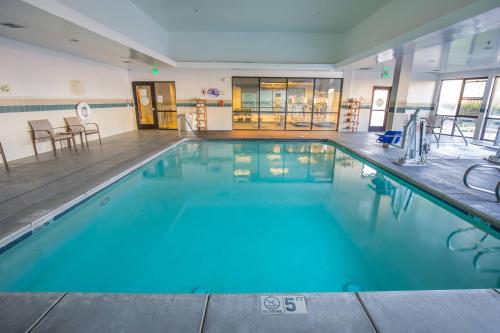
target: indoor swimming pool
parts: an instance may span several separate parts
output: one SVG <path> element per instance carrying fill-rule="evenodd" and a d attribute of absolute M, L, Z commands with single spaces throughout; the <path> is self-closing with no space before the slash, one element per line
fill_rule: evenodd
<path fill-rule="evenodd" d="M 323 142 L 238 141 L 189 141 L 179 145 L 75 207 L 49 224 L 0 254 L 0 291 L 43 291 L 197 293 L 316 292 L 488 288 L 500 288 L 500 235 L 488 226 L 340 148 Z"/>

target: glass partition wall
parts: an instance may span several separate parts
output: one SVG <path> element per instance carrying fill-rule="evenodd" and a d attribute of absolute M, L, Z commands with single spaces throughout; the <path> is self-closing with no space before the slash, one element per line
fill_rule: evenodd
<path fill-rule="evenodd" d="M 289 130 L 337 130 L 340 106 L 342 83 L 342 79 L 318 78 L 267 78 L 233 77 L 233 129 Z"/>

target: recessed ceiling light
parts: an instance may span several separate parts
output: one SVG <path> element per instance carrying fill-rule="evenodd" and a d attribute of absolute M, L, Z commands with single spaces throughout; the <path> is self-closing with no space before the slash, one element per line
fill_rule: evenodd
<path fill-rule="evenodd" d="M 69 41 L 77 43 L 78 42 L 80 41 L 77 39 L 72 38 L 72 39 L 69 40 Z"/>
<path fill-rule="evenodd" d="M 427 61 L 430 63 L 434 63 L 437 61 L 430 59 L 432 60 Z"/>
<path fill-rule="evenodd" d="M 440 70 L 438 69 L 434 69 L 436 70 L 432 70 L 432 72 L 440 72 Z"/>
<path fill-rule="evenodd" d="M 15 29 L 22 28 L 26 28 L 26 26 L 19 25 L 14 23 L 8 22 L 3 22 L 5 23 L 0 23 L 1 25 L 11 28 Z"/>
<path fill-rule="evenodd" d="M 132 63 L 132 62 L 128 60 L 125 60 L 121 62 L 125 63 L 129 64 Z"/>

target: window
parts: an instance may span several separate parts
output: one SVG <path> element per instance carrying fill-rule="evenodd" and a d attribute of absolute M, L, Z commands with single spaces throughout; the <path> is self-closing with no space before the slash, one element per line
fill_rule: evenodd
<path fill-rule="evenodd" d="M 342 81 L 338 79 L 315 79 L 313 121 L 313 130 L 330 129 L 337 129 L 340 107 L 340 101 L 342 85 Z"/>
<path fill-rule="evenodd" d="M 446 80 L 442 81 L 436 115 L 443 116 L 442 127 L 442 134 L 453 135 L 459 135 L 458 131 L 453 124 L 453 119 L 465 137 L 473 137 L 476 127 L 476 122 L 479 115 L 487 80 L 486 78 L 479 78 L 477 79 L 466 79 Z"/>
<path fill-rule="evenodd" d="M 242 129 L 283 130 L 336 130 L 337 128 L 340 107 L 342 79 L 286 78 L 267 78 L 233 77 L 233 129 Z"/>
<path fill-rule="evenodd" d="M 233 129 L 258 129 L 259 92 L 259 78 L 234 78 L 233 81 L 232 95 L 233 115 Z"/>
<path fill-rule="evenodd" d="M 286 79 L 282 78 L 261 78 L 260 81 L 260 129 L 277 130 L 283 130 L 285 126 L 286 98 L 287 94 L 286 85 L 287 87 Z"/>
<path fill-rule="evenodd" d="M 500 77 L 496 77 L 489 107 L 483 131 L 482 139 L 494 141 L 496 137 L 498 131 L 500 127 Z"/>

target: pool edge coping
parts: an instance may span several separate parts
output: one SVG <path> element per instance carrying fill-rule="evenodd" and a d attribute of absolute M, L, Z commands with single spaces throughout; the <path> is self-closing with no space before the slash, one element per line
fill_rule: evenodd
<path fill-rule="evenodd" d="M 155 159 L 161 155 L 183 143 L 197 141 L 268 141 L 291 142 L 295 141 L 316 142 L 322 142 L 334 144 L 361 158 L 387 172 L 405 181 L 419 189 L 435 197 L 439 200 L 443 201 L 454 208 L 472 216 L 476 216 L 483 222 L 500 229 L 500 221 L 486 213 L 477 210 L 473 207 L 463 203 L 428 185 L 412 178 L 397 170 L 362 153 L 331 138 L 235 138 L 215 137 L 211 138 L 189 137 L 185 137 L 176 142 L 171 144 L 130 167 L 82 194 L 76 197 L 15 231 L 0 239 L 0 254 L 11 247 L 33 234 L 36 230 L 50 223 L 57 217 L 62 215 L 76 206 L 140 168 Z"/>

